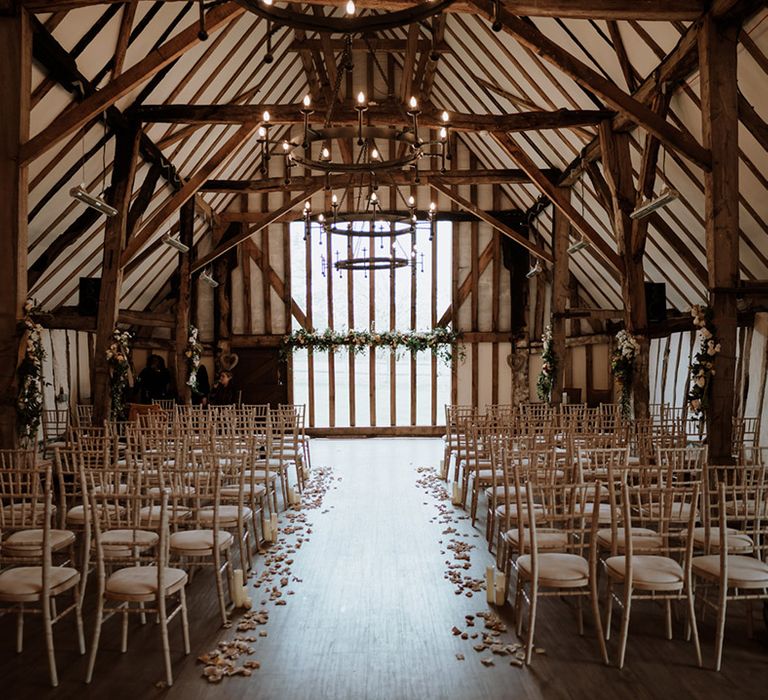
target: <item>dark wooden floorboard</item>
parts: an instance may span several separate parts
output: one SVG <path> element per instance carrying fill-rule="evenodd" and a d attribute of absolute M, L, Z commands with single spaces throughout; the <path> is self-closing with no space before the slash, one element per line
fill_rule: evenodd
<path fill-rule="evenodd" d="M 21 656 L 14 653 L 14 619 L 0 618 L 0 698 L 99 698 L 135 700 L 157 697 L 190 700 L 208 700 L 246 697 L 285 700 L 542 698 L 549 699 L 768 698 L 768 653 L 763 622 L 756 622 L 756 638 L 748 641 L 739 610 L 729 619 L 723 673 L 695 669 L 693 647 L 682 640 L 663 640 L 663 618 L 655 604 L 637 605 L 634 610 L 625 670 L 601 665 L 591 625 L 580 639 L 571 607 L 557 600 L 546 600 L 540 609 L 536 646 L 547 649 L 526 669 L 511 667 L 505 657 L 497 657 L 495 667 L 484 668 L 471 643 L 450 634 L 453 626 L 464 629 L 464 615 L 488 609 L 482 591 L 470 598 L 453 594 L 454 586 L 444 579 L 446 555 L 440 554 L 443 525 L 430 521 L 437 513 L 435 500 L 416 486 L 416 466 L 436 465 L 441 455 L 441 442 L 427 439 L 314 440 L 313 464 L 331 466 L 340 479 L 326 495 L 323 509 L 309 512 L 313 533 L 294 558 L 292 573 L 302 580 L 282 608 L 269 603 L 268 637 L 256 641 L 254 658 L 262 665 L 250 678 L 232 677 L 212 686 L 202 679 L 196 656 L 235 634 L 235 629 L 220 629 L 211 573 L 201 572 L 188 588 L 193 654 L 183 657 L 179 624 L 171 625 L 175 683 L 169 691 L 154 687 L 163 673 L 156 627 L 133 624 L 127 654 L 119 654 L 119 623 L 115 619 L 105 626 L 93 684 L 84 685 L 85 660 L 76 653 L 73 624 L 67 619 L 55 631 L 61 687 L 50 689 L 41 636 L 33 619 L 27 622 L 26 649 Z M 485 547 L 482 521 L 474 531 L 465 519 L 452 525 L 474 545 L 471 574 L 480 578 L 491 559 Z M 712 616 L 700 627 L 706 663 L 711 663 L 713 652 Z M 89 640 L 92 632 L 90 613 L 85 626 Z M 457 661 L 455 653 L 464 653 L 465 661 Z M 256 607 L 262 596 L 255 592 Z"/>

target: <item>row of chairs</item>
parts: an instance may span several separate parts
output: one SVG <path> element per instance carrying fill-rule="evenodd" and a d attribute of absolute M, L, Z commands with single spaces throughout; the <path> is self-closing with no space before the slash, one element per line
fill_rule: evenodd
<path fill-rule="evenodd" d="M 53 448 L 53 460 L 41 460 L 31 451 L 0 452 L 0 603 L 18 615 L 17 647 L 21 651 L 24 616 L 35 611 L 43 614 L 52 685 L 58 682 L 53 646 L 53 625 L 66 614 L 75 613 L 81 653 L 86 650 L 82 628 L 82 606 L 87 581 L 95 571 L 98 604 L 86 679 L 93 676 L 103 622 L 114 615 L 122 618 L 121 649 L 126 651 L 130 616 L 158 616 L 167 684 L 173 683 L 168 626 L 175 616 L 180 616 L 185 652 L 189 654 L 189 627 L 184 590 L 193 570 L 203 566 L 213 568 L 220 618 L 225 625 L 233 596 L 234 550 L 239 556 L 240 567 L 247 571 L 254 565 L 254 553 L 262 539 L 266 513 L 278 509 L 281 491 L 283 506 L 292 502 L 287 474 L 295 468 L 296 488 L 301 489 L 308 472 L 308 445 L 302 434 L 300 412 L 289 406 L 273 411 L 228 407 L 213 411 L 181 408 L 170 411 L 159 408 L 124 426 L 70 426 L 62 442 Z M 56 612 L 56 597 L 71 592 L 72 604 Z"/>
<path fill-rule="evenodd" d="M 607 661 L 606 639 L 610 637 L 611 613 L 616 602 L 623 606 L 618 665 L 624 664 L 632 600 L 643 598 L 665 601 L 667 636 L 672 634 L 671 602 L 684 602 L 687 623 L 686 636 L 693 635 L 699 664 L 701 660 L 693 602 L 717 608 L 716 667 L 720 669 L 728 601 L 768 599 L 768 565 L 765 561 L 767 503 L 765 483 L 768 448 L 742 447 L 735 467 L 712 466 L 707 460 L 706 447 L 681 438 L 676 425 L 653 418 L 641 424 L 619 420 L 618 413 L 601 406 L 609 420 L 603 423 L 582 411 L 588 425 L 572 420 L 574 408 L 557 413 L 538 405 L 518 407 L 500 421 L 497 406 L 481 413 L 447 406 L 456 419 L 454 435 L 446 434 L 446 457 L 454 466 L 454 479 L 466 508 L 468 491 L 471 495 L 469 508 L 474 520 L 480 495 L 486 496 L 488 507 L 486 530 L 490 548 L 496 547 L 498 566 L 515 585 L 513 598 L 518 628 L 522 633 L 524 600 L 528 601 L 527 663 L 531 660 L 538 597 L 543 596 L 575 597 L 579 604 L 579 632 L 583 632 L 580 603 L 585 596 L 590 600 L 603 659 Z M 605 625 L 599 618 L 598 579 L 605 579 Z"/>

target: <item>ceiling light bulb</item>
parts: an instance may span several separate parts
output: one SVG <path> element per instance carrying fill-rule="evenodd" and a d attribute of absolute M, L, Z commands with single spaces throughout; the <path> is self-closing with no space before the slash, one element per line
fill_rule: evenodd
<path fill-rule="evenodd" d="M 379 153 L 377 149 L 375 147 L 371 152 L 371 158 L 374 159 L 378 159 L 379 157 Z"/>
<path fill-rule="evenodd" d="M 353 0 L 349 0 L 346 4 L 345 10 L 347 15 L 354 15 L 356 11 L 355 4 Z"/>
<path fill-rule="evenodd" d="M 373 203 L 377 202 L 378 200 L 377 194 L 374 192 L 372 192 L 370 196 L 370 201 Z"/>
<path fill-rule="evenodd" d="M 408 203 L 409 207 L 411 207 L 415 206 L 415 200 L 412 194 L 410 197 L 409 195 Z"/>
<path fill-rule="evenodd" d="M 310 202 L 308 201 L 306 201 L 304 207 L 305 212 L 307 213 L 310 211 L 311 207 Z"/>
<path fill-rule="evenodd" d="M 309 94 L 306 94 L 303 99 L 303 104 L 305 108 L 309 107 L 311 103 L 311 99 Z"/>
<path fill-rule="evenodd" d="M 431 202 L 429 208 L 431 210 L 429 211 L 434 213 L 436 210 L 436 204 L 433 202 Z"/>
<path fill-rule="evenodd" d="M 320 213 L 317 218 L 318 222 L 322 224 L 324 222 L 325 218 L 323 214 L 321 213 Z"/>
<path fill-rule="evenodd" d="M 322 150 L 322 158 L 327 159 L 331 156 L 327 147 L 324 147 Z"/>
<path fill-rule="evenodd" d="M 289 150 L 290 146 L 289 142 L 286 140 L 284 140 L 283 143 L 283 148 L 286 152 Z"/>
<path fill-rule="evenodd" d="M 445 127 L 441 127 L 440 131 L 439 132 L 439 136 L 441 140 L 446 140 L 447 138 L 447 131 Z"/>
<path fill-rule="evenodd" d="M 447 123 L 449 120 L 449 116 L 448 112 L 444 110 L 442 113 L 441 118 L 443 122 Z"/>
<path fill-rule="evenodd" d="M 338 203 L 338 198 L 336 194 L 333 194 L 332 197 L 332 205 L 337 205 Z"/>
<path fill-rule="evenodd" d="M 360 91 L 357 96 L 357 101 L 359 105 L 363 105 L 365 102 L 365 94 L 361 91 Z"/>
<path fill-rule="evenodd" d="M 262 140 L 266 135 L 266 130 L 262 125 L 258 130 L 258 135 Z"/>
<path fill-rule="evenodd" d="M 415 96 L 411 96 L 410 100 L 409 101 L 409 105 L 411 109 L 416 109 L 418 104 L 416 99 Z"/>

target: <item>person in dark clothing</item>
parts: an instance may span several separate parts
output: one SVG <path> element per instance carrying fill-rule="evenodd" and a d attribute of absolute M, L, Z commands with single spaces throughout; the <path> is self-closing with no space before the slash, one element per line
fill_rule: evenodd
<path fill-rule="evenodd" d="M 147 365 L 140 373 L 137 379 L 136 386 L 141 403 L 149 404 L 154 400 L 168 399 L 170 397 L 171 381 L 171 376 L 165 365 L 162 357 L 153 354 L 148 357 Z"/>
<path fill-rule="evenodd" d="M 207 369 L 202 363 L 197 367 L 196 374 L 196 381 L 195 385 L 192 389 L 192 401 L 193 405 L 207 406 L 210 390 L 210 384 Z"/>
<path fill-rule="evenodd" d="M 211 390 L 208 403 L 211 405 L 228 405 L 236 403 L 237 399 L 237 392 L 232 381 L 232 373 L 227 370 L 223 370 L 219 375 L 218 380 Z"/>

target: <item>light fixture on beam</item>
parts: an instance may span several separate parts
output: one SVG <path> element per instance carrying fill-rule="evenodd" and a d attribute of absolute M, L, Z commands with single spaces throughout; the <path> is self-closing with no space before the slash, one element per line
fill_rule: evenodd
<path fill-rule="evenodd" d="M 189 247 L 185 244 L 177 237 L 172 236 L 170 232 L 165 234 L 162 238 L 162 242 L 176 249 L 182 253 L 189 253 Z"/>
<path fill-rule="evenodd" d="M 102 197 L 95 197 L 88 192 L 83 183 L 70 190 L 70 194 L 73 198 L 102 213 L 109 217 L 115 217 L 118 213 L 117 209 L 106 203 Z"/>
<path fill-rule="evenodd" d="M 211 273 L 207 270 L 203 270 L 200 275 L 200 280 L 202 281 L 210 287 L 215 288 L 219 286 L 219 283 L 212 277 Z"/>
<path fill-rule="evenodd" d="M 661 191 L 659 195 L 642 203 L 632 211 L 629 218 L 636 219 L 641 219 L 646 217 L 655 211 L 666 206 L 679 198 L 679 192 L 672 188 L 666 188 Z"/>
<path fill-rule="evenodd" d="M 569 246 L 568 251 L 569 255 L 575 253 L 589 246 L 589 243 L 582 235 L 580 239 Z"/>
<path fill-rule="evenodd" d="M 535 263 L 531 268 L 526 274 L 526 279 L 532 279 L 543 271 L 540 260 L 538 258 Z"/>

